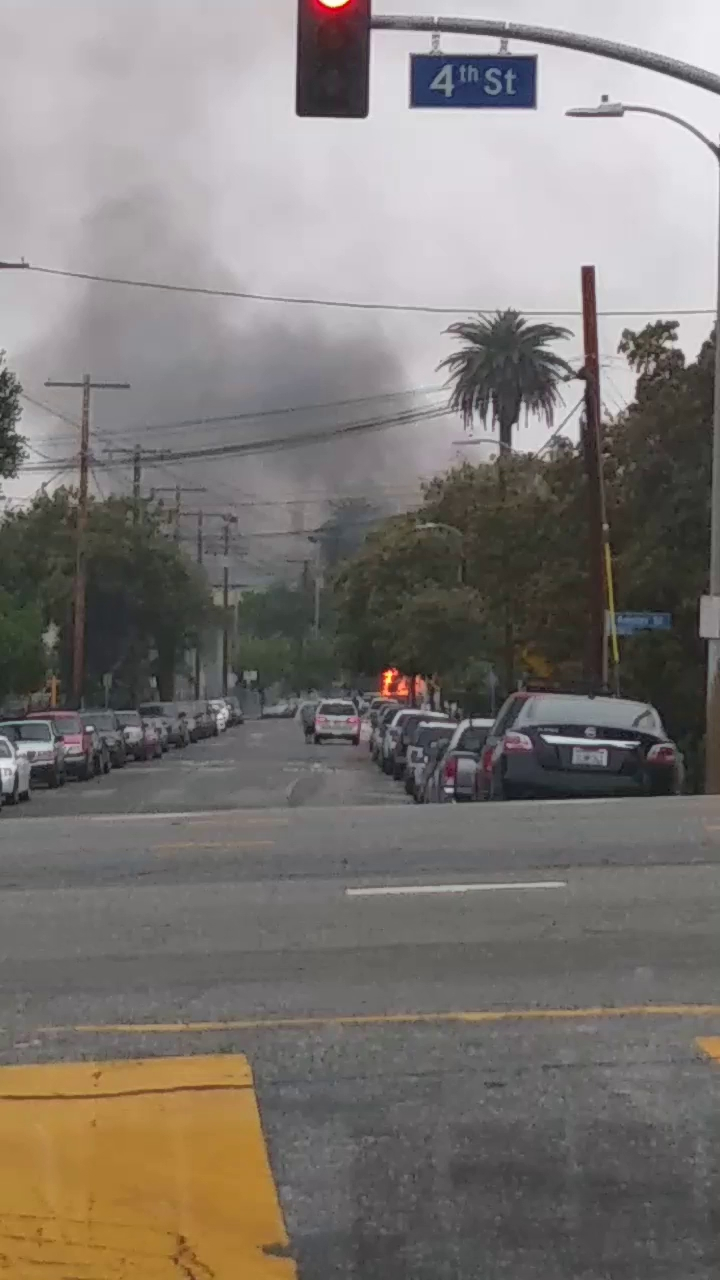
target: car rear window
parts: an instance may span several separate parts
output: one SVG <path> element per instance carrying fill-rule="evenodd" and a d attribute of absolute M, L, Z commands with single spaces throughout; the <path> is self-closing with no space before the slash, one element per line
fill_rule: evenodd
<path fill-rule="evenodd" d="M 69 715 L 54 718 L 59 733 L 71 735 L 80 734 L 83 732 L 83 726 L 79 716 Z"/>
<path fill-rule="evenodd" d="M 335 716 L 354 716 L 358 714 L 355 705 L 351 702 L 338 702 L 324 702 L 319 705 L 318 712 L 321 714 Z"/>
<path fill-rule="evenodd" d="M 447 725 L 441 724 L 430 726 L 422 726 L 418 731 L 415 738 L 415 745 L 425 747 L 436 741 L 449 741 L 455 730 L 456 725 L 448 723 Z"/>
<path fill-rule="evenodd" d="M 457 745 L 458 750 L 473 752 L 480 752 L 486 741 L 489 733 L 489 728 L 480 726 L 470 726 L 464 730 L 459 739 Z"/>
<path fill-rule="evenodd" d="M 662 723 L 656 709 L 652 705 L 630 700 L 601 697 L 563 696 L 545 697 L 529 698 L 516 722 L 531 725 L 595 726 L 602 728 L 632 729 L 653 733 L 663 733 Z"/>
<path fill-rule="evenodd" d="M 101 712 L 90 712 L 83 716 L 83 723 L 87 726 L 92 725 L 97 729 L 114 730 L 117 726 L 113 715 Z"/>
<path fill-rule="evenodd" d="M 118 711 L 116 714 L 121 725 L 127 726 L 134 725 L 132 726 L 142 727 L 141 715 L 136 711 Z"/>
<path fill-rule="evenodd" d="M 6 727 L 11 728 L 19 741 L 47 741 L 51 739 L 52 733 L 50 726 L 46 723 L 40 722 L 23 721 L 19 722 L 9 722 L 5 725 L 0 725 L 0 731 Z"/>

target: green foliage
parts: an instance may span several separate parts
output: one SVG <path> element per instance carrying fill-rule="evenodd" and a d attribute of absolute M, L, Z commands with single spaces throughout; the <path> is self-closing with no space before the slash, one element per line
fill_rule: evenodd
<path fill-rule="evenodd" d="M 420 512 L 384 523 L 340 572 L 335 587 L 339 646 L 349 667 L 371 675 L 392 664 L 426 674 L 430 660 L 446 691 L 465 688 L 470 702 L 481 700 L 489 666 L 502 675 L 509 638 L 515 670 L 533 675 L 539 659 L 557 680 L 577 679 L 582 673 L 588 619 L 588 541 L 586 487 L 581 451 L 562 439 L 548 455 L 504 457 L 500 465 L 460 466 L 428 485 Z M 618 608 L 671 612 L 672 632 L 620 639 L 622 691 L 654 701 L 684 751 L 692 784 L 698 786 L 703 740 L 706 653 L 697 635 L 698 600 L 707 588 L 711 470 L 714 341 L 706 341 L 696 362 L 688 363 L 678 347 L 675 322 L 658 322 L 637 333 L 626 331 L 620 346 L 639 376 L 636 401 L 604 429 L 604 461 Z M 451 589 L 458 547 L 439 532 L 418 529 L 426 523 L 448 523 L 462 533 L 465 563 L 465 597 Z"/>
<path fill-rule="evenodd" d="M 309 584 L 305 583 L 298 587 L 290 587 L 283 584 L 276 584 L 265 590 L 260 590 L 244 593 L 238 609 L 238 620 L 241 631 L 261 639 L 281 636 L 300 643 L 313 624 L 313 597 Z"/>
<path fill-rule="evenodd" d="M 451 406 L 460 412 L 467 428 L 477 419 L 484 423 L 490 422 L 498 427 L 501 448 L 511 450 L 513 430 L 519 422 L 522 411 L 537 414 L 549 424 L 560 401 L 559 383 L 574 374 L 566 361 L 549 349 L 549 345 L 572 336 L 567 329 L 548 323 L 529 323 L 515 310 L 508 310 L 491 317 L 482 316 L 454 323 L 446 332 L 463 343 L 461 349 L 444 358 L 439 367 L 448 370 L 452 387 Z"/>
<path fill-rule="evenodd" d="M 24 440 L 17 431 L 22 412 L 20 402 L 22 387 L 16 376 L 6 367 L 4 351 L 0 351 L 0 478 L 10 478 L 15 476 L 25 456 Z"/>
<path fill-rule="evenodd" d="M 214 615 L 208 584 L 190 561 L 163 534 L 158 520 L 149 511 L 135 524 L 131 502 L 120 497 L 89 503 L 87 541 L 87 620 L 86 661 L 88 688 L 97 688 L 104 672 L 113 672 L 116 684 L 131 691 L 150 670 L 149 653 L 155 650 L 154 673 L 159 679 L 161 697 L 171 697 L 175 665 L 195 634 Z M 0 555 L 4 568 L 4 583 L 20 603 L 37 603 L 45 623 L 55 622 L 60 630 L 61 671 L 67 686 L 72 638 L 72 608 L 76 542 L 76 499 L 73 492 L 62 488 L 50 496 L 37 497 L 27 510 L 9 515 L 0 528 Z"/>
<path fill-rule="evenodd" d="M 43 628 L 41 610 L 32 603 L 22 603 L 5 591 L 0 591 L 0 700 L 7 698 L 9 694 L 26 695 L 43 686 L 46 672 L 46 657 L 42 639 Z"/>
<path fill-rule="evenodd" d="M 351 557 L 359 550 L 370 530 L 381 522 L 383 516 L 379 507 L 360 498 L 349 498 L 332 503 L 332 515 L 321 527 L 317 535 L 321 547 L 323 564 L 333 570 L 340 562 Z"/>

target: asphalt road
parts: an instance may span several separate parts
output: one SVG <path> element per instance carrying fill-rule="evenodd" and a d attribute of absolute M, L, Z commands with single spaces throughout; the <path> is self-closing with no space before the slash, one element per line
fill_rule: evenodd
<path fill-rule="evenodd" d="M 290 1240 L 289 1256 L 264 1259 L 285 1277 L 294 1259 L 304 1280 L 350 1277 L 366 1280 L 566 1280 L 715 1280 L 720 1262 L 720 1062 L 711 1058 L 720 1028 L 720 802 L 712 798 L 425 808 L 405 805 L 360 749 L 306 747 L 293 724 L 250 724 L 188 753 L 46 797 L 0 822 L 0 1065 L 164 1058 L 185 1077 L 187 1058 L 247 1059 L 252 1067 L 271 1163 Z M 174 1274 L 206 1277 L 207 1272 L 179 1262 Z M 3 1184 L 0 1152 L 0 1262 Z"/>

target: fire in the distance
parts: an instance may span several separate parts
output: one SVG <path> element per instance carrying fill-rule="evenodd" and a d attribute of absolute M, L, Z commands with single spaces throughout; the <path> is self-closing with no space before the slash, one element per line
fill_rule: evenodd
<path fill-rule="evenodd" d="M 401 701 L 410 699 L 412 695 L 412 677 L 403 674 L 396 668 L 389 668 L 382 672 L 379 691 L 382 695 L 395 698 Z M 416 676 L 414 683 L 414 695 L 416 700 L 423 700 L 427 692 L 427 687 L 425 682 L 420 676 Z"/>

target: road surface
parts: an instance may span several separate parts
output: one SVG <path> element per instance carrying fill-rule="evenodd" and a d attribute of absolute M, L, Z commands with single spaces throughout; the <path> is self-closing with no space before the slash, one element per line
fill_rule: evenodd
<path fill-rule="evenodd" d="M 46 1276 L 302 1277 L 306 1280 L 496 1280 L 715 1280 L 720 1262 L 718 1118 L 720 1105 L 720 803 L 714 798 L 415 808 L 351 746 L 305 747 L 296 725 L 248 723 L 219 739 L 60 794 L 43 794 L 0 821 L 0 1096 L 12 1140 L 0 1158 L 0 1251 L 14 1280 L 42 1262 Z"/>

